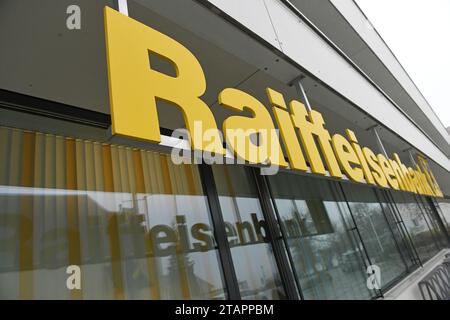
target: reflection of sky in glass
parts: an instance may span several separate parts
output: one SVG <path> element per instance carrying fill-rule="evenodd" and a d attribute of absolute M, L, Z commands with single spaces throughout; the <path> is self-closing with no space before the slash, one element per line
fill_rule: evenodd
<path fill-rule="evenodd" d="M 274 264 L 272 252 L 269 243 L 262 243 L 242 245 L 242 244 L 231 248 L 232 255 L 237 277 L 240 284 L 241 292 L 246 289 L 252 290 L 259 289 L 259 291 L 269 283 L 273 283 L 274 279 L 274 275 L 278 275 L 278 271 Z M 225 221 L 230 222 L 234 225 L 238 222 L 250 222 L 253 228 L 253 231 L 256 236 L 256 231 L 252 222 L 251 214 L 255 213 L 260 221 L 262 218 L 261 208 L 258 199 L 243 197 L 235 197 L 219 196 L 222 213 Z M 244 230 L 245 239 L 249 241 L 247 234 Z"/>
<path fill-rule="evenodd" d="M 7 212 L 10 225 L 0 224 L 2 231 L 2 237 L 11 237 L 15 238 L 19 236 L 15 221 L 21 212 L 21 203 L 25 197 L 33 197 L 35 204 L 32 215 L 52 217 L 53 224 L 47 221 L 45 226 L 41 226 L 36 219 L 34 226 L 34 236 L 37 241 L 32 242 L 37 259 L 41 257 L 42 250 L 48 251 L 50 255 L 55 255 L 53 247 L 58 246 L 67 256 L 68 246 L 66 233 L 68 228 L 67 221 L 67 208 L 65 204 L 68 198 L 75 196 L 89 204 L 89 208 L 83 209 L 84 205 L 80 208 L 79 215 L 82 264 L 83 269 L 86 274 L 85 279 L 90 279 L 92 274 L 102 275 L 108 275 L 110 269 L 109 256 L 108 224 L 105 219 L 110 215 L 119 214 L 144 215 L 145 219 L 142 223 L 148 232 L 154 226 L 163 224 L 169 226 L 176 232 L 176 216 L 184 216 L 186 220 L 187 235 L 189 243 L 189 249 L 193 249 L 192 243 L 200 241 L 192 237 L 190 230 L 195 223 L 203 223 L 209 226 L 211 230 L 209 234 L 213 237 L 206 197 L 201 195 L 146 194 L 142 193 L 136 194 L 124 192 L 105 192 L 61 189 L 0 186 L 0 200 L 8 205 L 0 210 L 0 217 Z M 120 224 L 119 231 L 124 285 L 130 297 L 141 298 L 148 298 L 149 290 L 144 288 L 148 280 L 143 279 L 142 290 L 136 287 L 133 278 L 141 273 L 148 279 L 147 260 L 138 257 L 142 257 L 141 249 L 134 246 L 133 237 L 140 237 L 140 241 L 145 242 L 140 231 L 132 234 L 127 232 L 128 225 L 126 221 Z M 217 292 L 217 297 L 223 297 L 223 284 L 218 259 L 217 250 L 212 248 L 206 252 L 192 252 L 181 254 L 181 258 L 191 262 L 193 266 L 193 274 L 188 274 L 189 281 L 198 281 L 202 283 L 212 285 Z M 179 289 L 174 289 L 180 286 L 179 279 L 174 279 L 169 269 L 174 267 L 174 255 L 151 258 L 157 267 L 162 296 L 166 294 L 165 298 L 175 298 L 170 293 L 165 291 L 164 287 L 172 281 L 171 287 L 180 294 Z M 94 263 L 83 264 L 87 260 L 93 244 L 88 240 L 91 230 L 87 228 L 85 214 L 94 217 L 98 217 L 98 224 L 90 225 L 90 229 L 94 228 L 105 251 L 96 257 L 99 261 Z M 98 276 L 95 281 L 97 290 L 105 292 L 113 292 L 108 283 L 112 280 L 108 276 L 103 277 Z M 0 272 L 0 280 L 7 284 L 12 277 L 11 273 Z M 60 234 L 50 243 L 43 238 L 46 234 Z M 19 241 L 17 239 L 9 243 L 13 247 L 18 246 Z M 178 243 L 172 242 L 160 246 L 164 248 Z M 0 257 L 5 258 L 5 251 L 0 250 Z M 36 268 L 36 274 L 41 273 L 44 269 Z M 136 211 L 134 211 L 133 197 L 136 202 Z M 54 206 L 60 204 L 59 210 Z M 87 291 L 88 296 L 94 292 Z M 206 298 L 204 295 L 196 298 Z"/>
<path fill-rule="evenodd" d="M 446 221 L 447 225 L 447 229 L 450 231 L 450 203 L 441 201 L 439 201 L 439 206 L 444 217 Z"/>
<path fill-rule="evenodd" d="M 426 211 L 424 206 L 420 205 L 415 196 L 409 194 L 397 192 L 392 192 L 395 201 L 401 217 L 411 237 L 417 252 L 423 263 L 433 256 L 439 249 L 435 243 L 433 235 L 429 227 L 433 228 L 433 224 L 429 216 Z M 439 227 L 435 225 L 435 230 L 439 230 Z"/>
<path fill-rule="evenodd" d="M 418 210 L 419 209 L 417 205 L 412 204 L 398 203 L 397 207 L 400 212 L 402 218 L 408 230 L 416 232 L 422 232 L 427 230 L 427 226 L 425 221 L 422 215 Z"/>
<path fill-rule="evenodd" d="M 362 260 L 353 241 L 347 231 L 344 214 L 348 213 L 341 203 L 330 201 L 322 201 L 331 226 L 326 233 L 319 233 L 312 216 L 319 213 L 310 211 L 306 200 L 281 198 L 276 200 L 277 209 L 283 221 L 294 219 L 302 219 L 306 234 L 289 239 L 289 245 L 294 261 L 295 270 L 300 278 L 303 293 L 306 299 L 369 299 L 370 294 L 365 285 L 364 269 Z"/>
<path fill-rule="evenodd" d="M 394 280 L 406 271 L 406 266 L 396 245 L 395 240 L 385 219 L 381 205 L 377 202 L 348 202 L 351 208 L 355 217 L 358 227 L 365 244 L 371 263 L 379 266 L 381 270 L 381 281 L 383 286 Z"/>

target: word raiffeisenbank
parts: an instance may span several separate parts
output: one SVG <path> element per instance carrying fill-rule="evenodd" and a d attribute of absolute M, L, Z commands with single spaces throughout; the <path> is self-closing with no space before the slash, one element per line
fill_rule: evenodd
<path fill-rule="evenodd" d="M 182 113 L 186 127 L 190 134 L 190 142 L 192 150 L 224 155 L 223 139 L 234 155 L 254 164 L 268 163 L 284 168 L 288 167 L 293 170 L 308 171 L 320 175 L 328 175 L 340 179 L 345 174 L 350 180 L 382 187 L 441 197 L 442 193 L 431 171 L 417 164 L 415 168 L 405 166 L 396 153 L 392 160 L 382 154 L 376 154 L 369 148 L 360 146 L 354 132 L 347 128 L 345 136 L 338 133 L 331 135 L 325 126 L 325 122 L 320 112 L 313 110 L 308 112 L 301 102 L 294 100 L 286 103 L 283 94 L 271 88 L 265 89 L 276 124 L 276 128 L 268 109 L 258 99 L 243 91 L 233 88 L 225 88 L 218 95 L 218 106 L 236 113 L 224 120 L 222 127 L 222 137 L 210 108 L 201 98 L 206 89 L 206 79 L 199 61 L 185 46 L 167 36 L 106 6 L 105 11 L 105 23 L 109 86 L 113 135 L 160 143 L 161 137 L 157 106 L 157 101 L 162 100 L 178 107 Z M 176 76 L 152 69 L 150 55 L 155 55 L 169 62 L 175 71 Z M 256 147 L 251 141 L 251 133 L 265 133 L 275 131 L 277 126 L 281 135 L 265 134 Z M 203 130 L 193 130 L 199 121 L 202 125 Z M 251 144 L 259 152 L 249 152 Z M 251 116 L 242 115 L 243 111 L 250 112 Z M 236 133 L 240 133 L 240 137 L 236 140 Z M 238 143 L 243 140 L 247 143 Z"/>

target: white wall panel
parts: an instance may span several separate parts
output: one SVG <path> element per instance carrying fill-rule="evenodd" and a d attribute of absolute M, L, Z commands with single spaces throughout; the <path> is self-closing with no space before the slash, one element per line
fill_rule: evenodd
<path fill-rule="evenodd" d="M 389 129 L 395 132 L 413 146 L 425 154 L 448 171 L 450 171 L 450 161 L 444 153 L 438 148 L 403 114 L 390 102 L 324 40 L 305 24 L 290 10 L 277 0 L 264 0 L 271 18 L 270 20 L 282 45 L 283 52 L 292 59 L 319 79 L 347 98 Z M 267 34 L 266 26 L 262 26 L 263 23 L 255 23 L 256 18 L 251 11 L 243 15 L 239 6 L 231 6 L 229 0 L 210 0 L 211 2 L 254 32 L 265 38 Z"/>
<path fill-rule="evenodd" d="M 450 136 L 441 122 L 431 107 L 391 51 L 373 28 L 368 28 L 367 20 L 353 1 L 343 0 L 331 0 L 332 4 L 336 7 L 371 49 L 380 59 L 396 79 L 408 93 L 417 105 L 430 120 L 445 140 L 450 144 Z"/>
<path fill-rule="evenodd" d="M 276 33 L 274 31 L 264 0 L 208 0 L 213 4 L 238 21 L 245 21 L 245 26 L 252 30 L 258 30 L 258 35 L 265 39 L 268 42 L 279 49 L 281 49 L 279 45 Z"/>

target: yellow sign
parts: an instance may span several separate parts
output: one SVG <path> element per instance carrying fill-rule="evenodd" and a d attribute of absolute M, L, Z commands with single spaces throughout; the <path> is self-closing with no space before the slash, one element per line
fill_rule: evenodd
<path fill-rule="evenodd" d="M 361 147 L 354 132 L 348 129 L 345 136 L 338 134 L 331 136 L 320 113 L 314 110 L 309 113 L 301 102 L 294 100 L 287 105 L 282 94 L 270 88 L 265 89 L 282 139 L 269 133 L 276 131 L 270 113 L 263 104 L 251 95 L 235 88 L 225 88 L 218 95 L 219 105 L 238 113 L 224 120 L 221 132 L 209 107 L 201 98 L 206 89 L 206 80 L 200 63 L 188 49 L 173 39 L 110 8 L 105 7 L 105 21 L 109 86 L 113 134 L 158 143 L 161 137 L 156 104 L 159 99 L 177 106 L 183 114 L 192 149 L 222 155 L 226 154 L 221 135 L 235 155 L 251 163 L 265 163 L 307 172 L 309 166 L 314 174 L 325 175 L 327 170 L 332 177 L 342 178 L 344 174 L 353 181 L 426 195 L 442 197 L 442 193 L 424 158 L 420 160 L 421 166 L 407 168 L 396 153 L 393 159 L 388 159 L 382 154 L 377 155 L 367 147 Z M 176 76 L 171 76 L 152 69 L 149 60 L 150 53 L 169 61 L 176 71 Z M 257 145 L 250 141 L 254 134 L 263 137 Z M 238 115 L 245 110 L 251 112 L 251 117 Z M 197 123 L 201 124 L 202 130 L 196 130 Z M 284 159 L 283 146 L 289 162 Z"/>

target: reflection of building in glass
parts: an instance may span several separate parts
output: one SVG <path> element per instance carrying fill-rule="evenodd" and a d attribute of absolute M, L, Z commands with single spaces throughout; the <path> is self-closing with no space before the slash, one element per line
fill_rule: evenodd
<path fill-rule="evenodd" d="M 376 32 L 360 28 L 368 22 L 351 0 L 344 6 L 323 0 L 319 6 L 308 0 L 284 1 L 179 0 L 121 1 L 121 15 L 115 1 L 79 1 L 85 21 L 81 31 L 66 30 L 60 7 L 50 0 L 32 1 L 2 0 L 0 38 L 0 288 L 1 299 L 375 299 L 449 246 L 450 218 L 450 145 L 441 125 L 428 106 Z M 280 163 L 288 167 L 273 168 L 273 157 L 234 164 L 238 154 L 224 129 L 233 125 L 239 129 L 261 126 L 257 133 L 239 130 L 248 147 L 263 150 L 269 140 L 262 131 L 274 125 Z M 196 125 L 219 129 L 224 138 L 214 147 L 227 147 L 226 158 L 214 153 L 220 163 L 201 162 L 205 155 L 188 147 L 203 145 L 198 140 L 181 140 L 173 133 Z M 159 41 L 137 41 L 139 48 L 129 46 L 137 37 L 131 32 L 121 36 L 124 26 L 114 25 L 116 33 L 105 33 L 104 7 L 110 15 L 156 37 Z M 81 290 L 68 290 L 66 268 L 73 264 L 81 267 Z M 381 290 L 367 289 L 367 267 L 373 263 L 381 269 Z M 441 189 L 445 197 L 431 196 L 427 186 Z M 129 135 L 113 135 L 119 122 Z M 113 65 L 120 68 L 124 72 L 112 78 Z M 106 45 L 106 37 L 117 40 L 114 46 Z M 170 48 L 167 56 L 155 51 Z M 172 153 L 183 154 L 183 164 Z M 128 98 L 115 103 L 126 92 Z"/>

